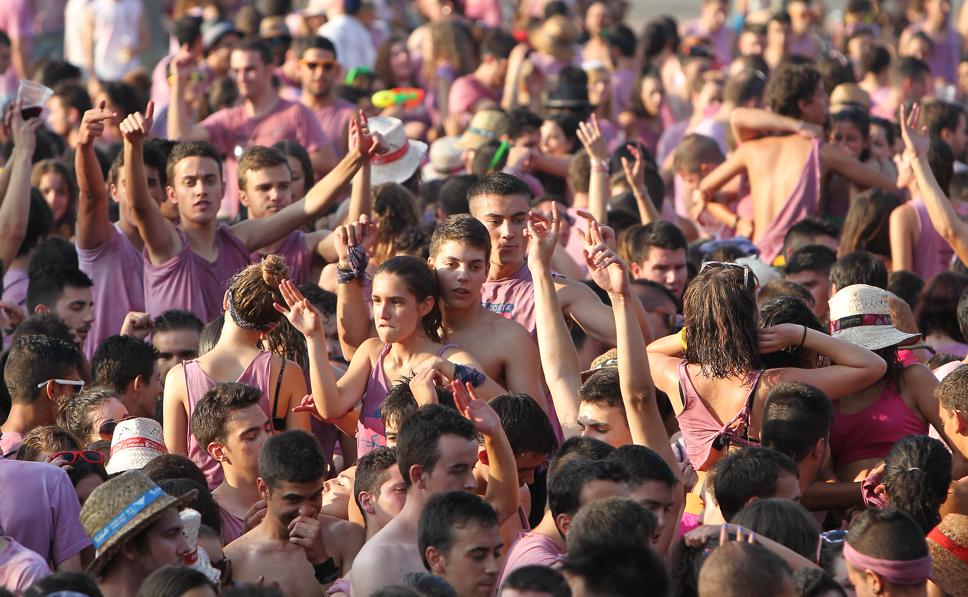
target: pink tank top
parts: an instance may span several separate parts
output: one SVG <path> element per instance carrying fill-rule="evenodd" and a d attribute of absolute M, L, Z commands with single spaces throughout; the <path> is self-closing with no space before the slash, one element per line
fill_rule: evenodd
<path fill-rule="evenodd" d="M 251 258 L 254 263 L 258 263 L 265 255 L 275 254 L 284 258 L 289 268 L 291 281 L 298 286 L 308 281 L 310 276 L 311 256 L 307 247 L 304 232 L 297 230 L 287 235 L 275 250 L 266 252 L 258 251 L 251 253 Z"/>
<path fill-rule="evenodd" d="M 499 280 L 486 280 L 481 289 L 481 299 L 484 307 L 508 319 L 516 321 L 522 325 L 533 335 L 536 331 L 534 307 L 534 292 L 531 272 L 526 262 L 522 262 L 522 266 L 512 277 Z"/>
<path fill-rule="evenodd" d="M 931 222 L 926 206 L 920 197 L 916 195 L 909 204 L 916 210 L 920 222 L 921 232 L 913 248 L 913 270 L 927 282 L 937 274 L 948 270 L 954 255 L 953 249 L 937 231 Z M 960 217 L 964 218 L 968 217 L 968 209 L 959 204 L 957 212 Z"/>
<path fill-rule="evenodd" d="M 210 378 L 195 360 L 184 361 L 183 367 L 189 406 L 187 433 L 188 456 L 205 474 L 210 490 L 218 486 L 223 480 L 222 466 L 208 454 L 204 446 L 200 445 L 192 433 L 191 418 L 197 404 L 207 391 L 219 382 Z M 260 352 L 258 356 L 249 364 L 236 381 L 254 386 L 262 391 L 260 404 L 267 415 L 271 418 L 268 395 L 272 354 L 268 352 Z"/>
<path fill-rule="evenodd" d="M 689 375 L 686 360 L 680 360 L 678 373 L 684 408 L 677 417 L 686 447 L 689 460 L 697 471 L 707 470 L 712 463 L 707 462 L 715 444 L 723 444 L 717 448 L 723 449 L 729 445 L 758 445 L 758 440 L 749 439 L 749 428 L 753 401 L 763 370 L 751 373 L 751 387 L 744 408 L 732 419 L 725 424 L 721 423 L 705 404 L 695 387 Z"/>
<path fill-rule="evenodd" d="M 906 405 L 897 386 L 892 383 L 890 388 L 886 390 L 866 408 L 856 413 L 845 414 L 836 410 L 830 433 L 830 442 L 832 455 L 835 467 L 839 468 L 854 462 L 871 458 L 885 458 L 896 442 L 909 435 L 927 435 L 929 425 Z"/>
<path fill-rule="evenodd" d="M 790 195 L 767 229 L 756 244 L 761 250 L 760 259 L 767 263 L 771 263 L 779 253 L 782 248 L 784 238 L 788 230 L 796 223 L 806 218 L 817 214 L 821 187 L 821 177 L 820 144 L 818 140 L 814 140 L 800 177 Z"/>

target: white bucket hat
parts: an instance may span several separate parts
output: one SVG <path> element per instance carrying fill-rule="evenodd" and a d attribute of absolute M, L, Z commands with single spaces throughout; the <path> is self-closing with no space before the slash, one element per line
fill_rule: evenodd
<path fill-rule="evenodd" d="M 371 185 L 376 186 L 390 182 L 402 183 L 408 180 L 414 173 L 420 165 L 427 151 L 427 144 L 420 141 L 411 140 L 406 137 L 402 121 L 396 118 L 379 116 L 368 119 L 368 127 L 371 133 L 380 133 L 386 152 L 371 157 Z"/>
<path fill-rule="evenodd" d="M 120 422 L 115 429 L 112 439 L 110 458 L 106 467 L 106 472 L 111 475 L 130 470 L 141 469 L 149 462 L 159 455 L 167 453 L 161 424 L 153 419 L 145 418 L 132 418 Z"/>
<path fill-rule="evenodd" d="M 445 178 L 465 168 L 462 159 L 463 150 L 458 144 L 459 138 L 446 136 L 437 139 L 430 145 L 428 157 L 429 161 L 422 169 L 422 180 L 427 181 Z"/>
<path fill-rule="evenodd" d="M 873 351 L 888 347 L 895 346 L 913 338 L 917 338 L 920 334 L 902 332 L 893 325 L 889 303 L 889 294 L 886 290 L 863 284 L 847 286 L 840 290 L 829 300 L 830 314 L 830 328 L 832 336 Z"/>

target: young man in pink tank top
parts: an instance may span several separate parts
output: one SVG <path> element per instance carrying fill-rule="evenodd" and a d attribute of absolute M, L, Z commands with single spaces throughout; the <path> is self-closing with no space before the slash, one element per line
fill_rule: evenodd
<path fill-rule="evenodd" d="M 176 226 L 164 218 L 157 204 L 150 199 L 145 180 L 141 147 L 152 125 L 154 103 L 149 103 L 146 115 L 134 114 L 125 119 L 121 126 L 125 141 L 125 178 L 137 228 L 145 243 L 145 289 L 147 311 L 154 316 L 172 307 L 193 311 L 204 321 L 209 321 L 222 312 L 223 293 L 232 275 L 250 262 L 250 252 L 275 242 L 320 214 L 337 198 L 339 190 L 346 185 L 376 145 L 361 122 L 354 129 L 355 148 L 325 177 L 316 184 L 303 199 L 291 204 L 270 217 L 259 220 L 247 220 L 230 227 L 219 224 L 216 218 L 224 188 L 220 157 L 214 147 L 204 142 L 183 143 L 175 146 L 169 159 L 167 197 L 178 206 L 181 224 Z"/>

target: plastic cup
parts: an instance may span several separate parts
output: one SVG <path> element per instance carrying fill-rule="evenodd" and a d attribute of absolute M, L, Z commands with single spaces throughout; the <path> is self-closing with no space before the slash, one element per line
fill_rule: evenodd
<path fill-rule="evenodd" d="M 20 103 L 22 116 L 24 120 L 35 117 L 39 117 L 46 103 L 53 94 L 53 90 L 39 83 L 21 79 L 19 83 L 17 95 L 17 99 Z"/>

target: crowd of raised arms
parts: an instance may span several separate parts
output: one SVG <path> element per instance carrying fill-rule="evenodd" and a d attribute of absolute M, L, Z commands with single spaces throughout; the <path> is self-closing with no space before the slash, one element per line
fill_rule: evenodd
<path fill-rule="evenodd" d="M 687 0 L 677 20 L 640 0 L 0 0 L 0 597 L 844 597 L 968 596 L 968 10 L 945 0 Z"/>

